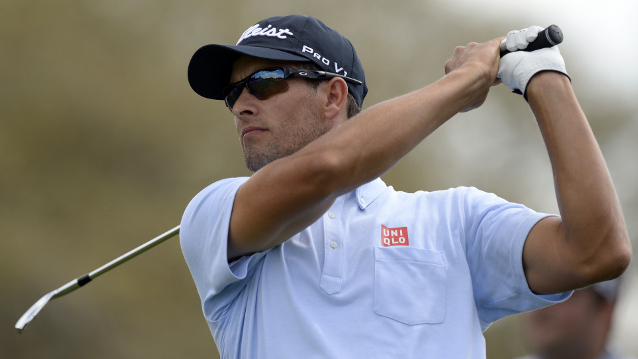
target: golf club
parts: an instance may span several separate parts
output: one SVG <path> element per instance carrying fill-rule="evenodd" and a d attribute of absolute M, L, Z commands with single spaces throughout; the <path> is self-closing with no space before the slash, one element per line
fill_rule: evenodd
<path fill-rule="evenodd" d="M 42 309 L 47 303 L 53 299 L 63 296 L 85 285 L 100 275 L 107 272 L 112 269 L 144 252 L 172 237 L 179 233 L 180 227 L 179 225 L 117 258 L 89 273 L 75 279 L 43 296 L 25 312 L 17 322 L 15 327 L 20 334 L 24 329 Z"/>
<path fill-rule="evenodd" d="M 542 48 L 551 47 L 562 43 L 563 39 L 563 34 L 561 29 L 556 25 L 551 25 L 540 32 L 539 32 L 536 39 L 530 43 L 529 42 L 528 47 L 521 51 L 528 51 L 526 52 L 537 50 Z M 510 52 L 509 50 L 502 48 L 500 55 L 502 57 Z"/>

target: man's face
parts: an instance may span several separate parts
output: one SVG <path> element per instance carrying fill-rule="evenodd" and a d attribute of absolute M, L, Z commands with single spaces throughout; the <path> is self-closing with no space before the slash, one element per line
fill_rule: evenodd
<path fill-rule="evenodd" d="M 264 100 L 260 100 L 248 92 L 245 88 L 233 107 L 231 111 L 235 117 L 236 128 L 243 151 L 248 169 L 252 171 L 256 171 L 274 160 L 291 155 L 330 129 L 321 110 L 321 102 L 316 90 L 312 88 L 302 79 L 288 79 L 289 88 L 286 92 L 278 94 Z M 292 63 L 277 62 L 247 57 L 241 57 L 234 64 L 230 82 L 237 82 L 257 71 L 265 68 L 281 66 L 295 67 Z"/>

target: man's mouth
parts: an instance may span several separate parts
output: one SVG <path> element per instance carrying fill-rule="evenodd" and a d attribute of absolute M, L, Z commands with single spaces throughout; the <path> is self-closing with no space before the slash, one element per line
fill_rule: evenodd
<path fill-rule="evenodd" d="M 241 134 L 242 139 L 245 139 L 259 134 L 267 131 L 267 128 L 258 126 L 248 126 L 244 128 L 243 127 Z"/>

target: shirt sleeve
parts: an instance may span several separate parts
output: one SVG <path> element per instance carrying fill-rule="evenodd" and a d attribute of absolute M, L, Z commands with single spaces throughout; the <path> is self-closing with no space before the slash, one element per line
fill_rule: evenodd
<path fill-rule="evenodd" d="M 210 311 L 205 304 L 215 298 L 215 308 L 221 308 L 227 307 L 223 302 L 230 303 L 242 288 L 242 280 L 250 276 L 251 270 L 266 252 L 259 253 L 244 257 L 229 264 L 227 258 L 227 244 L 229 225 L 235 196 L 237 191 L 248 178 L 232 178 L 219 181 L 206 188 L 194 197 L 187 207 L 182 218 L 180 230 L 180 242 L 183 254 L 197 288 L 207 319 L 215 321 L 215 316 L 223 314 Z M 224 289 L 224 295 L 219 295 Z"/>
<path fill-rule="evenodd" d="M 466 241 L 468 263 L 473 274 L 473 289 L 480 321 L 483 330 L 487 329 L 491 323 L 509 315 L 540 308 L 566 300 L 572 292 L 549 295 L 536 295 L 530 290 L 523 270 L 522 257 L 524 244 L 530 231 L 537 222 L 551 215 L 536 212 L 522 205 L 508 202 L 492 194 L 469 188 L 465 210 L 467 218 Z"/>

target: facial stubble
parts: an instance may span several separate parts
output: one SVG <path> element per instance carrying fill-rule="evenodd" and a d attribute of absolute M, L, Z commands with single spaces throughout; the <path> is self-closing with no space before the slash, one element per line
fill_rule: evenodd
<path fill-rule="evenodd" d="M 276 124 L 269 126 L 270 138 L 266 145 L 258 146 L 250 139 L 245 140 L 242 144 L 246 165 L 249 170 L 255 172 L 275 160 L 289 156 L 298 151 L 319 137 L 326 132 L 326 130 L 317 112 L 311 108 L 308 104 L 304 104 L 293 116 L 294 121 L 281 121 Z"/>

